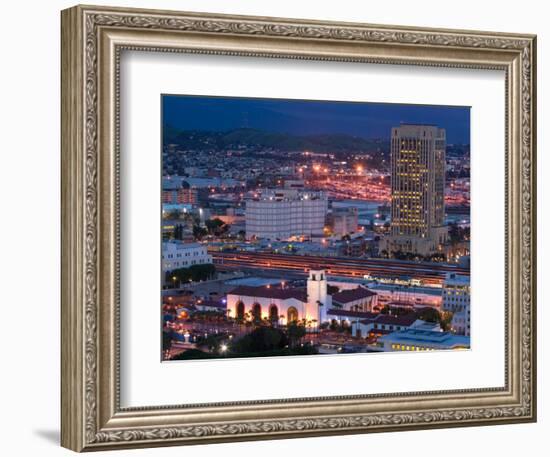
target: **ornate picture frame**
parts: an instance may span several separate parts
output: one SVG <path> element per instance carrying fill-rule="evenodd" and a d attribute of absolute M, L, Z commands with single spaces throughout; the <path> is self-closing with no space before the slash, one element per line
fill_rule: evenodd
<path fill-rule="evenodd" d="M 62 11 L 62 256 L 62 446 L 78 451 L 268 439 L 536 421 L 536 158 L 536 36 L 528 35 L 344 23 L 85 6 L 78 6 Z M 119 346 L 119 184 L 119 123 L 120 55 L 124 50 L 262 57 L 503 70 L 506 75 L 506 248 L 506 296 L 505 388 L 291 399 L 140 408 L 120 407 Z"/>

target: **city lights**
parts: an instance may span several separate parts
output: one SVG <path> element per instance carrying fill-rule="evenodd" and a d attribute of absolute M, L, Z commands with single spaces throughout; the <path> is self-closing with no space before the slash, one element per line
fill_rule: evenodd
<path fill-rule="evenodd" d="M 470 147 L 467 140 L 446 147 L 447 137 L 457 133 L 453 124 L 458 113 L 468 112 L 454 106 L 452 118 L 438 118 L 446 107 L 439 107 L 424 125 L 399 123 L 408 111 L 414 120 L 432 109 L 399 104 L 399 116 L 379 111 L 384 128 L 371 128 L 379 116 L 367 115 L 360 130 L 352 133 L 363 104 L 338 103 L 338 115 L 327 109 L 333 102 L 318 102 L 314 111 L 306 100 L 243 99 L 238 102 L 259 116 L 241 129 L 242 111 L 227 108 L 225 97 L 218 97 L 203 105 L 209 116 L 196 116 L 201 129 L 178 127 L 185 121 L 166 118 L 167 131 L 163 151 L 162 203 L 162 321 L 164 361 L 240 357 L 305 355 L 397 351 L 412 353 L 439 350 L 460 350 L 469 347 L 470 317 Z M 259 119 L 268 119 L 272 112 L 294 112 L 293 124 L 278 131 L 256 127 Z M 375 137 L 363 136 L 372 131 L 380 131 Z M 234 121 L 235 128 L 223 130 Z"/>

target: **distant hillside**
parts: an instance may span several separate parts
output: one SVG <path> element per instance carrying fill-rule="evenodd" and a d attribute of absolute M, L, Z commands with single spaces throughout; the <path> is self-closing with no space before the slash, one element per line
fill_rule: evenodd
<path fill-rule="evenodd" d="M 389 149 L 389 141 L 374 139 L 372 140 L 354 136 L 342 134 L 309 135 L 303 136 L 272 132 L 248 128 L 237 129 L 224 132 L 204 131 L 181 131 L 167 125 L 163 133 L 163 140 L 165 145 L 176 144 L 182 149 L 220 150 L 243 147 L 252 148 L 273 149 L 283 151 L 308 151 L 320 153 L 328 152 L 337 153 L 359 153 L 380 152 L 387 153 Z"/>

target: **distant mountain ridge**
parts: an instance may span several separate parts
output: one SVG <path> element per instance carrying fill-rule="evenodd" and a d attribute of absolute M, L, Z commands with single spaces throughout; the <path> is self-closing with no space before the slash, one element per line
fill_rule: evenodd
<path fill-rule="evenodd" d="M 387 153 L 389 149 L 389 140 L 370 139 L 344 134 L 297 135 L 285 133 L 272 132 L 250 128 L 240 128 L 221 132 L 217 131 L 179 130 L 170 126 L 166 126 L 163 131 L 163 145 L 176 144 L 182 149 L 194 149 L 217 150 L 245 147 L 274 149 L 284 151 L 308 151 L 320 153 L 361 153 L 378 152 Z"/>

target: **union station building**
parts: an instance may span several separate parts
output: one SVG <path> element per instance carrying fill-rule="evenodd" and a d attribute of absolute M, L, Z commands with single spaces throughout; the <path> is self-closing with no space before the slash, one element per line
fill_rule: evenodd
<path fill-rule="evenodd" d="M 283 325 L 293 322 L 304 321 L 309 328 L 317 328 L 320 323 L 330 320 L 327 316 L 330 309 L 335 308 L 347 310 L 371 311 L 376 305 L 377 294 L 369 289 L 359 286 L 353 289 L 342 290 L 332 295 L 328 295 L 328 285 L 325 270 L 310 270 L 306 288 L 289 287 L 268 285 L 264 286 L 239 286 L 227 293 L 227 315 L 238 320 L 250 320 L 255 321 L 268 320 L 273 323 Z"/>

